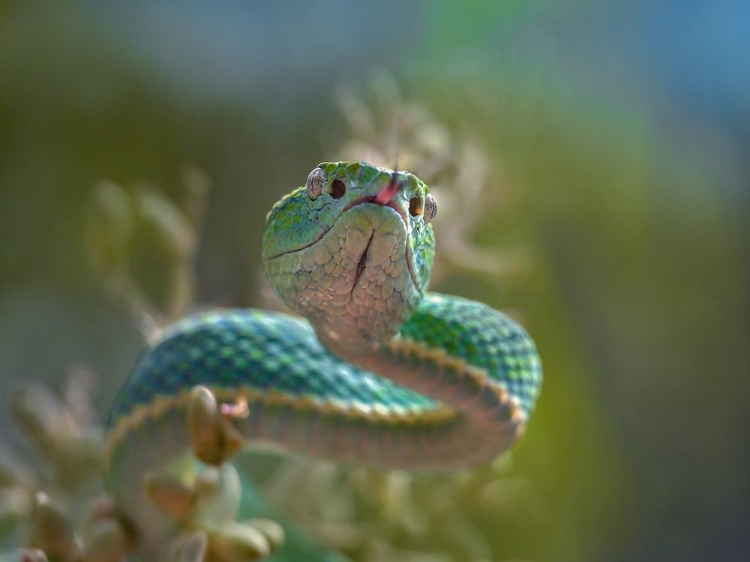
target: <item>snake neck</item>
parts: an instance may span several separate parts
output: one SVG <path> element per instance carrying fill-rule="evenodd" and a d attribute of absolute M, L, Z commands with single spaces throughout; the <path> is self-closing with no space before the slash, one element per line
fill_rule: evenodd
<path fill-rule="evenodd" d="M 344 361 L 388 379 L 400 386 L 409 388 L 440 403 L 454 412 L 477 430 L 493 432 L 499 417 L 503 422 L 503 439 L 512 435 L 514 440 L 523 429 L 525 417 L 516 400 L 511 400 L 505 388 L 494 381 L 485 369 L 479 368 L 464 360 L 450 355 L 443 349 L 437 348 L 398 333 L 386 341 L 367 340 L 360 337 L 337 338 L 323 329 L 316 332 L 321 343 L 333 354 Z M 507 434 L 509 426 L 514 429 Z"/>
<path fill-rule="evenodd" d="M 356 365 L 362 362 L 378 356 L 383 345 L 396 335 L 390 331 L 381 338 L 375 339 L 366 335 L 345 323 L 340 326 L 334 326 L 324 322 L 319 323 L 312 320 L 311 322 L 317 338 L 322 345 L 331 353 L 340 359 Z"/>
<path fill-rule="evenodd" d="M 444 351 L 401 335 L 397 335 L 387 342 L 323 342 L 329 350 L 340 358 L 361 368 L 388 379 L 400 386 L 411 389 L 439 403 L 436 414 L 451 417 L 458 428 L 467 451 L 443 462 L 445 466 L 482 463 L 491 460 L 497 453 L 510 447 L 524 431 L 526 418 L 517 400 L 511 397 L 506 388 L 493 381 L 485 371 L 450 355 Z"/>

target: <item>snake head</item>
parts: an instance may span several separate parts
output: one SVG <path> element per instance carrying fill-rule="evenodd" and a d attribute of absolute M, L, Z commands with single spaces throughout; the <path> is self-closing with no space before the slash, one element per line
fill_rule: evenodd
<path fill-rule="evenodd" d="M 412 173 L 383 169 L 366 163 L 349 161 L 319 164 L 310 174 L 306 184 L 281 199 L 269 212 L 263 237 L 263 262 L 266 275 L 277 294 L 293 310 L 308 317 L 323 342 L 383 341 L 391 338 L 420 302 L 427 288 L 434 256 L 434 238 L 431 220 L 435 216 L 436 206 L 427 186 Z"/>

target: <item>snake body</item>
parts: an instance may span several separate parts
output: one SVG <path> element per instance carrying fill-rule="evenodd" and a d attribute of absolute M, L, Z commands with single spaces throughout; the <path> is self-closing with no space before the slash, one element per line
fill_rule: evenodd
<path fill-rule="evenodd" d="M 359 162 L 323 163 L 312 171 L 305 185 L 281 199 L 268 214 L 263 239 L 263 259 L 266 275 L 277 294 L 298 316 L 258 310 L 227 310 L 198 314 L 172 326 L 144 352 L 117 399 L 111 414 L 107 453 L 109 481 L 134 521 L 146 502 L 134 494 L 145 471 L 164 465 L 185 452 L 187 443 L 185 413 L 190 389 L 197 384 L 209 387 L 221 402 L 246 398 L 249 414 L 233 423 L 248 444 L 280 447 L 284 450 L 353 463 L 405 469 L 441 469 L 485 463 L 517 442 L 533 410 L 542 380 L 540 361 L 533 343 L 524 330 L 510 318 L 486 305 L 461 298 L 426 292 L 435 248 L 431 220 L 437 209 L 426 185 L 412 174 L 387 170 Z"/>

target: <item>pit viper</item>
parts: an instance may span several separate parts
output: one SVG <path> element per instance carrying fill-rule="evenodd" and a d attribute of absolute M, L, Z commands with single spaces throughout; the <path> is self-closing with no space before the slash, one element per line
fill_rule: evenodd
<path fill-rule="evenodd" d="M 231 309 L 199 313 L 165 329 L 159 338 L 145 350 L 117 398 L 110 417 L 106 454 L 108 481 L 127 514 L 138 528 L 141 510 L 151 509 L 139 491 L 144 472 L 169 464 L 188 449 L 186 409 L 192 387 L 206 386 L 222 403 L 244 402 L 247 412 L 231 422 L 247 445 L 274 446 L 288 451 L 353 464 L 388 468 L 440 470 L 486 463 L 513 445 L 522 435 L 535 406 L 542 382 L 541 364 L 534 343 L 519 324 L 489 306 L 463 298 L 427 292 L 435 250 L 432 222 L 438 207 L 426 184 L 410 172 L 386 170 L 360 161 L 321 163 L 309 174 L 306 184 L 280 199 L 268 213 L 262 238 L 262 262 L 268 282 L 293 313 Z M 137 531 L 147 536 L 152 532 L 145 523 Z"/>

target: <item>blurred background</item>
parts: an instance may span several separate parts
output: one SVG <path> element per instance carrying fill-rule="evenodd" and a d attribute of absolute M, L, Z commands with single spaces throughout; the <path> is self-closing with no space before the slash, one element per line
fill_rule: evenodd
<path fill-rule="evenodd" d="M 37 380 L 62 393 L 72 373 L 91 372 L 97 381 L 94 401 L 100 422 L 143 346 L 143 328 L 206 306 L 272 306 L 259 269 L 259 242 L 265 214 L 275 200 L 301 183 L 319 161 L 358 157 L 412 169 L 434 184 L 440 212 L 436 222 L 440 259 L 432 288 L 493 304 L 517 317 L 536 339 L 546 369 L 543 393 L 523 443 L 469 494 L 463 485 L 477 476 L 464 473 L 448 483 L 405 476 L 394 485 L 410 505 L 384 511 L 377 501 L 354 506 L 360 476 L 325 476 L 339 498 L 341 485 L 355 489 L 335 508 L 320 494 L 298 509 L 305 540 L 360 560 L 676 561 L 747 560 L 750 555 L 750 380 L 747 363 L 750 328 L 749 277 L 750 6 L 741 0 L 570 0 L 307 2 L 300 0 L 269 3 L 132 0 L 128 2 L 0 3 L 0 432 L 0 440 L 17 442 L 5 407 L 14 388 Z M 373 523 L 345 542 L 304 522 L 305 518 L 346 526 L 352 517 Z M 450 529 L 432 526 L 436 490 L 444 492 Z M 294 489 L 294 467 L 277 464 L 285 476 L 267 487 Z"/>

